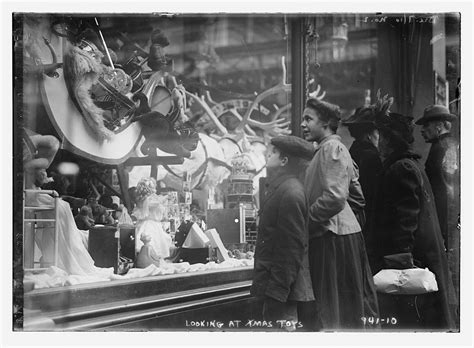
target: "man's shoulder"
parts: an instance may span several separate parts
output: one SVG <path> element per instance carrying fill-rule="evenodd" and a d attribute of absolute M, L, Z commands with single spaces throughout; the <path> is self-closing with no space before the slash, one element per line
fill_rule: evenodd
<path fill-rule="evenodd" d="M 441 138 L 439 142 L 440 146 L 445 149 L 449 148 L 456 147 L 459 145 L 458 141 L 453 136 L 448 136 Z"/>
<path fill-rule="evenodd" d="M 459 145 L 456 139 L 450 136 L 441 138 L 436 142 L 432 144 L 429 153 L 427 160 L 427 163 L 439 162 L 442 161 L 447 151 L 456 151 Z"/>

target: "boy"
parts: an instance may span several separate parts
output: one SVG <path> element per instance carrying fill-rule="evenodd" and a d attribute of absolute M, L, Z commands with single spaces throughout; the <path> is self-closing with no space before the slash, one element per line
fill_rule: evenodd
<path fill-rule="evenodd" d="M 298 312 L 302 302 L 314 300 L 308 265 L 307 203 L 302 183 L 299 179 L 304 172 L 307 163 L 313 152 L 313 146 L 302 139 L 294 136 L 280 136 L 272 139 L 267 156 L 267 183 L 264 189 L 264 196 L 261 206 L 255 257 L 254 275 L 251 293 L 263 300 L 263 318 L 278 327 L 283 327 L 288 331 L 295 331 L 299 319 Z M 278 321 L 284 325 L 278 325 Z"/>

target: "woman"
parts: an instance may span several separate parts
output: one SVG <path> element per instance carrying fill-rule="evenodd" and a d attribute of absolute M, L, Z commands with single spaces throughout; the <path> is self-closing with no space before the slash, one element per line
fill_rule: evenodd
<path fill-rule="evenodd" d="M 374 217 L 374 241 L 377 246 L 374 272 L 384 268 L 383 256 L 410 253 L 416 266 L 428 269 L 435 274 L 439 290 L 433 293 L 417 296 L 412 304 L 408 296 L 384 295 L 381 304 L 381 313 L 398 318 L 400 327 L 414 325 L 418 328 L 448 330 L 455 329 L 455 316 L 456 300 L 449 271 L 432 191 L 428 180 L 418 161 L 420 157 L 410 149 L 413 142 L 413 118 L 390 112 L 389 115 L 378 117 L 376 123 L 380 133 L 379 147 L 383 163 L 383 167 L 378 186 Z M 385 310 L 391 313 L 383 313 L 383 301 L 386 305 Z"/>
<path fill-rule="evenodd" d="M 377 114 L 384 111 L 380 110 L 375 106 L 363 107 L 358 108 L 352 116 L 342 124 L 347 126 L 351 136 L 355 139 L 349 150 L 350 155 L 358 167 L 359 171 L 359 180 L 365 200 L 365 216 L 369 219 L 374 207 L 375 189 L 375 183 L 378 175 L 381 170 L 382 165 L 378 150 L 379 136 L 379 132 L 375 126 L 375 118 Z M 364 238 L 367 240 L 366 228 L 363 227 Z"/>
<path fill-rule="evenodd" d="M 354 194 L 351 189 L 356 189 L 357 175 L 352 159 L 347 149 L 342 143 L 340 137 L 336 134 L 340 119 L 340 109 L 335 105 L 315 99 L 309 99 L 303 112 L 301 127 L 306 141 L 316 141 L 318 145 L 306 172 L 304 187 L 309 203 L 308 213 L 309 219 L 309 260 L 313 289 L 322 330 L 348 330 L 372 328 L 373 321 L 364 321 L 364 319 L 378 317 L 377 298 L 360 225 L 350 206 L 349 198 Z"/>

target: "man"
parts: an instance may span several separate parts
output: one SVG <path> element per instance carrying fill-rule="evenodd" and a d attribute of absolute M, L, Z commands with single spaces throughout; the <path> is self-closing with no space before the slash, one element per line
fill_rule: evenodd
<path fill-rule="evenodd" d="M 308 263 L 307 202 L 302 183 L 298 178 L 305 170 L 314 150 L 312 145 L 300 138 L 293 136 L 279 136 L 272 139 L 267 156 L 267 181 L 259 215 L 258 234 L 255 255 L 254 275 L 251 290 L 252 295 L 263 299 L 263 319 L 271 322 L 274 327 L 281 328 L 291 332 L 302 325 L 297 322 L 302 320 L 304 302 L 314 300 Z"/>
<path fill-rule="evenodd" d="M 456 121 L 456 116 L 450 113 L 446 107 L 439 105 L 432 105 L 425 108 L 423 116 L 415 123 L 422 126 L 421 133 L 426 142 L 432 144 L 425 165 L 425 171 L 430 182 L 434 197 L 440 227 L 448 257 L 448 262 L 453 279 L 454 287 L 459 298 L 459 285 L 460 281 L 459 276 L 459 262 L 460 240 L 459 230 L 457 227 L 460 210 L 460 181 L 459 158 L 459 144 L 455 138 L 451 136 L 452 123 Z"/>
<path fill-rule="evenodd" d="M 340 112 L 337 106 L 315 99 L 308 99 L 303 115 L 302 127 L 304 138 L 309 141 L 318 143 L 314 156 L 310 163 L 306 173 L 304 185 L 309 202 L 309 258 L 313 289 L 319 317 L 323 330 L 356 329 L 364 328 L 365 319 L 378 316 L 378 310 L 376 294 L 359 223 L 349 205 L 348 200 L 351 183 L 357 175 L 350 154 L 336 133 L 340 119 Z"/>
<path fill-rule="evenodd" d="M 426 142 L 432 144 L 425 165 L 425 170 L 431 185 L 434 195 L 439 222 L 447 251 L 453 248 L 452 242 L 454 238 L 452 234 L 456 232 L 457 220 L 459 212 L 459 165 L 458 158 L 459 144 L 451 135 L 452 122 L 456 120 L 456 116 L 451 114 L 446 107 L 439 105 L 431 105 L 425 109 L 423 115 L 415 124 L 422 126 L 421 133 Z"/>

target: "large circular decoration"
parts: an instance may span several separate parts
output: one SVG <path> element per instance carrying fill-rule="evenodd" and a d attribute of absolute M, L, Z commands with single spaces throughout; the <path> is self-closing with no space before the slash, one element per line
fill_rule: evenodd
<path fill-rule="evenodd" d="M 124 162 L 134 151 L 142 136 L 142 127 L 139 122 L 131 122 L 131 116 L 110 130 L 110 125 L 104 122 L 110 132 L 108 138 L 98 136 L 97 131 L 84 116 L 84 111 L 79 107 L 76 99 L 71 94 L 71 84 L 65 71 L 68 67 L 58 68 L 55 78 L 45 75 L 41 75 L 40 84 L 41 96 L 49 117 L 58 134 L 62 139 L 62 148 L 94 161 L 107 164 L 119 164 Z M 40 46 L 40 59 L 43 63 L 51 61 L 51 49 L 55 52 L 59 63 L 64 62 L 66 54 L 70 51 L 73 44 L 66 37 L 65 27 L 56 25 L 52 31 L 50 23 L 39 26 L 42 36 L 48 38 L 50 47 L 45 44 Z M 164 86 L 158 86 L 154 80 L 149 89 L 149 101 L 156 105 L 151 110 L 156 109 L 165 115 L 172 110 L 172 100 L 169 92 Z M 130 77 L 117 68 L 116 74 L 125 82 L 121 85 L 127 88 L 121 95 L 130 94 Z M 104 85 L 113 85 L 112 81 L 107 81 L 108 75 L 104 75 Z M 92 92 L 91 100 L 95 97 Z"/>

